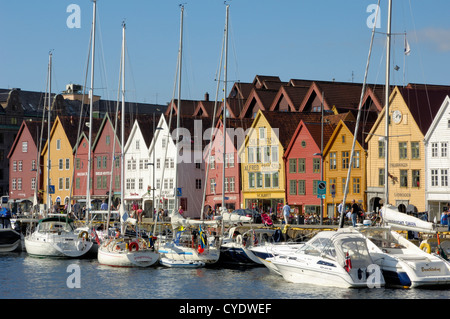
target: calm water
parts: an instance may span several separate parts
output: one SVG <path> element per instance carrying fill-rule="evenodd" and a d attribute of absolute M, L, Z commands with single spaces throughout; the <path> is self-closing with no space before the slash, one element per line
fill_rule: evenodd
<path fill-rule="evenodd" d="M 278 276 L 270 273 L 265 267 L 241 268 L 220 267 L 195 269 L 180 269 L 157 266 L 146 268 L 116 268 L 100 265 L 96 259 L 49 259 L 30 257 L 25 252 L 0 254 L 0 299 L 62 299 L 66 300 L 109 299 L 146 299 L 156 305 L 161 299 L 175 302 L 172 311 L 179 311 L 180 301 L 183 306 L 187 302 L 220 302 L 226 300 L 241 301 L 245 299 L 258 303 L 270 300 L 282 302 L 281 308 L 286 309 L 286 304 L 292 307 L 298 307 L 297 300 L 323 300 L 336 299 L 341 300 L 418 299 L 425 300 L 450 298 L 450 290 L 396 289 L 381 288 L 377 289 L 349 289 L 329 288 L 311 285 L 304 285 L 288 283 Z M 78 270 L 80 287 L 68 288 L 68 278 L 74 274 L 74 267 Z M 69 281 L 71 286 L 76 281 Z"/>

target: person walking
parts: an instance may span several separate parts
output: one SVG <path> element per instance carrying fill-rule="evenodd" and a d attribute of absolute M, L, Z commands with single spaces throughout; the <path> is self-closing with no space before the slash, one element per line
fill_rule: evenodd
<path fill-rule="evenodd" d="M 286 203 L 283 207 L 282 209 L 283 213 L 284 221 L 286 225 L 288 224 L 290 215 L 290 207 L 287 202 Z"/>
<path fill-rule="evenodd" d="M 358 203 L 357 205 L 354 199 L 352 201 L 351 213 L 352 223 L 353 227 L 357 227 L 356 226 L 358 216 L 359 208 Z"/>

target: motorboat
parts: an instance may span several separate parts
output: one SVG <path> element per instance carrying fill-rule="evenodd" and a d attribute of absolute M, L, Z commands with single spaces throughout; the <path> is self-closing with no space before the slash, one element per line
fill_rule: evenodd
<path fill-rule="evenodd" d="M 6 208 L 0 208 L 0 252 L 11 252 L 19 249 L 23 238 L 23 235 L 14 228 L 11 223 L 10 219 L 11 215 L 9 210 Z"/>
<path fill-rule="evenodd" d="M 281 231 L 278 229 L 256 228 L 236 226 L 230 228 L 224 237 L 221 247 L 221 262 L 226 263 L 245 265 L 262 265 L 262 261 L 255 253 L 252 249 L 260 246 L 264 246 L 269 243 L 277 242 L 281 236 Z"/>
<path fill-rule="evenodd" d="M 257 257 L 260 262 L 264 265 L 272 272 L 276 274 L 281 275 L 278 270 L 276 266 L 273 265 L 269 258 L 280 255 L 288 255 L 293 252 L 294 252 L 303 246 L 305 244 L 302 242 L 270 242 L 272 243 L 267 243 L 263 245 L 260 245 L 250 248 L 251 252 Z"/>
<path fill-rule="evenodd" d="M 93 243 L 88 238 L 88 233 L 84 232 L 76 233 L 73 220 L 62 214 L 59 216 L 55 216 L 49 217 L 39 220 L 37 225 L 34 231 L 26 235 L 24 240 L 27 253 L 34 256 L 53 257 L 71 257 L 76 258 L 85 255 L 91 248 Z"/>
<path fill-rule="evenodd" d="M 413 216 L 402 213 L 398 211 L 395 206 L 387 205 L 381 209 L 382 226 L 363 226 L 355 228 L 367 239 L 367 245 L 370 253 L 374 261 L 381 269 L 386 280 L 386 284 L 390 286 L 396 286 L 412 288 L 421 287 L 437 287 L 446 285 L 450 285 L 450 263 L 440 256 L 435 254 L 429 253 L 418 246 L 400 234 L 398 230 L 408 230 L 435 233 L 434 226 L 432 223 L 421 220 Z"/>
<path fill-rule="evenodd" d="M 286 281 L 295 283 L 310 284 L 333 287 L 351 288 L 378 287 L 384 286 L 385 282 L 380 270 L 373 262 L 368 250 L 365 237 L 353 229 L 343 228 L 336 231 L 321 231 L 295 251 L 277 255 L 268 259 L 278 270 L 278 271 Z"/>
<path fill-rule="evenodd" d="M 175 211 L 171 213 L 172 236 L 165 238 L 159 238 L 158 243 L 158 251 L 164 260 L 174 262 L 186 261 L 189 262 L 200 262 L 209 265 L 216 263 L 219 259 L 220 253 L 220 243 L 219 236 L 215 235 L 214 230 L 210 232 L 208 228 L 218 229 L 219 224 L 219 220 L 200 220 L 185 218 Z"/>

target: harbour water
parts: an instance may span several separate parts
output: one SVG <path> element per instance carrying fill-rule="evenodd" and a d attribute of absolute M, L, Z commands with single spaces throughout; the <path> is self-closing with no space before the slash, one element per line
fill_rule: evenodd
<path fill-rule="evenodd" d="M 160 266 L 145 268 L 117 268 L 100 265 L 96 258 L 70 259 L 56 259 L 31 257 L 25 252 L 0 254 L 0 299 L 134 299 L 162 300 L 160 299 L 209 300 L 219 299 L 226 300 L 268 300 L 359 299 L 450 299 L 450 289 L 435 290 L 375 288 L 369 289 L 343 289 L 288 283 L 282 277 L 272 274 L 264 267 L 233 267 L 218 265 L 213 267 L 194 269 L 167 268 Z"/>

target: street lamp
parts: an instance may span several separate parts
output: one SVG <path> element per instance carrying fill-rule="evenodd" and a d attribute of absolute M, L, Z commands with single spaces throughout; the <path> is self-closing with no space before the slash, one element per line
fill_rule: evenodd
<path fill-rule="evenodd" d="M 323 153 L 314 153 L 313 156 L 320 156 L 321 160 L 320 168 L 321 174 L 321 180 L 322 182 L 324 178 L 323 161 Z M 324 224 L 323 223 L 323 196 L 325 195 L 321 195 L 321 199 L 320 214 L 320 225 Z"/>

